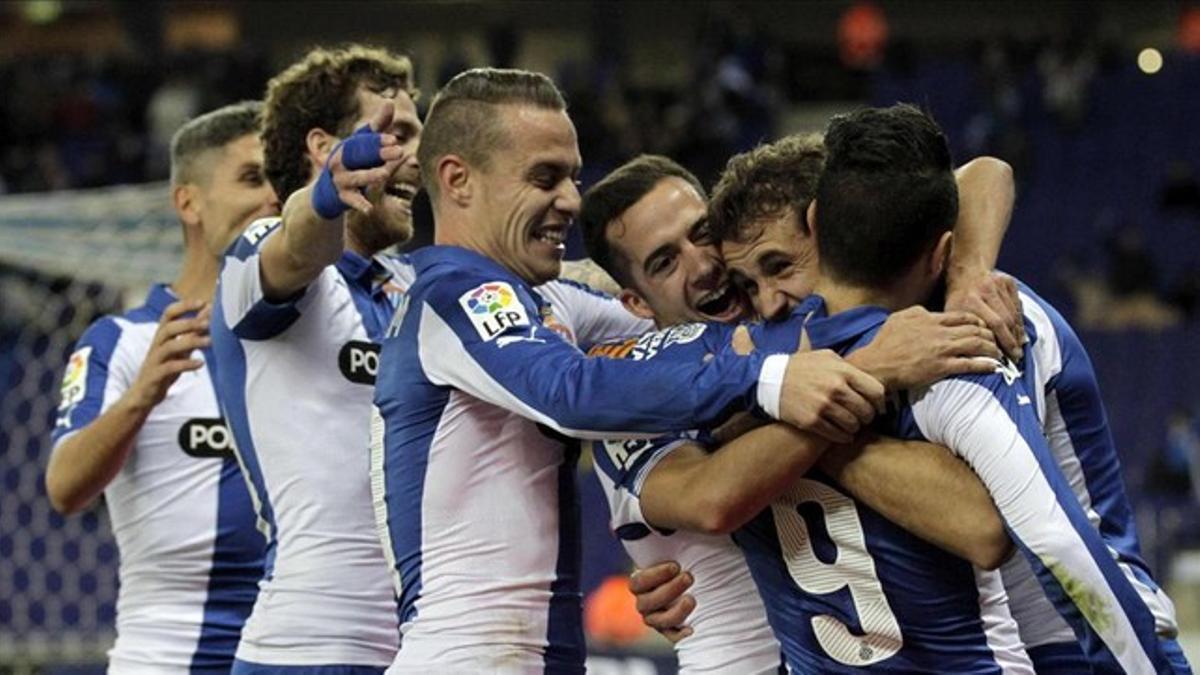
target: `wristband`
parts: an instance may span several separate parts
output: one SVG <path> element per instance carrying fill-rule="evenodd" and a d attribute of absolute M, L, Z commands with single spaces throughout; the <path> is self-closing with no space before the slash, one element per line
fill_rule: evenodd
<path fill-rule="evenodd" d="M 369 169 L 384 165 L 384 161 L 380 158 L 381 135 L 373 132 L 367 124 L 356 130 L 354 134 L 338 143 L 330 154 L 318 177 L 312 193 L 312 207 L 324 220 L 333 220 L 342 215 L 349 207 L 339 196 L 329 165 L 337 151 L 341 149 L 343 166 L 350 170 Z"/>

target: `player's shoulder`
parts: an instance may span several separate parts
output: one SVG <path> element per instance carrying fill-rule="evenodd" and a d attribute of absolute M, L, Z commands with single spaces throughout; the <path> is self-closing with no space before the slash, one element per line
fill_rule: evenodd
<path fill-rule="evenodd" d="M 611 302 L 616 301 L 615 297 L 604 291 L 593 287 L 585 283 L 571 279 L 560 277 L 539 286 L 535 290 L 544 295 L 554 295 L 564 298 L 578 298 L 600 302 Z"/>
<path fill-rule="evenodd" d="M 225 258 L 235 258 L 243 261 L 259 252 L 263 244 L 272 235 L 279 230 L 282 225 L 282 218 L 278 216 L 271 216 L 258 219 L 251 222 L 226 250 Z"/>
<path fill-rule="evenodd" d="M 509 270 L 479 254 L 455 247 L 431 246 L 414 252 L 409 256 L 416 278 L 410 290 L 411 296 L 436 306 L 465 304 L 473 298 L 479 302 L 486 294 L 489 304 L 498 302 L 504 305 L 514 299 L 526 300 L 529 294 L 527 285 Z M 471 307 L 479 306 L 477 302 L 470 302 Z"/>

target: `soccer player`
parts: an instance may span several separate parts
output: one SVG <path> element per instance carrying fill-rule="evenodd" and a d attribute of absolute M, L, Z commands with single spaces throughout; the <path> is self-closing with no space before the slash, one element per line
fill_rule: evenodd
<path fill-rule="evenodd" d="M 278 202 L 262 171 L 263 151 L 257 136 L 261 103 L 245 102 L 218 109 L 189 121 L 175 133 L 171 146 L 172 201 L 183 228 L 184 258 L 178 277 L 169 285 L 154 285 L 143 305 L 120 316 L 106 316 L 93 323 L 78 343 L 67 368 L 45 485 L 54 508 L 65 514 L 79 512 L 104 493 L 120 555 L 116 642 L 109 654 L 109 673 L 155 673 L 228 672 L 242 627 L 252 607 L 263 568 L 264 547 L 244 481 L 231 452 L 230 437 L 219 412 L 213 386 L 207 321 L 221 252 L 249 221 L 278 211 Z"/>
<path fill-rule="evenodd" d="M 1057 311 L 1028 288 L 1020 284 L 1024 322 L 1028 324 L 1025 360 L 1017 359 L 1036 403 L 1044 434 L 1081 504 L 1154 616 L 1157 633 L 1167 639 L 1165 650 L 1178 651 L 1173 641 L 1176 625 L 1171 601 L 1159 590 L 1141 556 L 1131 510 L 1120 476 L 1120 464 L 1108 430 L 1098 385 L 1082 342 Z M 732 159 L 714 195 L 714 230 L 744 287 L 764 306 L 779 301 L 774 294 L 790 305 L 808 295 L 815 280 L 816 244 L 806 218 L 796 219 L 793 214 L 807 212 L 826 153 L 820 137 L 792 137 Z M 1011 609 L 1038 673 L 1069 673 L 1085 671 L 1090 667 L 1070 626 L 1060 618 L 1023 558 L 1015 555 L 1002 569 Z M 786 264 L 763 265 L 772 259 Z M 959 213 L 969 207 L 965 199 Z"/>
<path fill-rule="evenodd" d="M 1012 632 L 997 629 L 1010 624 L 994 577 L 949 560 L 933 567 L 918 543 L 892 538 L 870 510 L 856 506 L 820 475 L 801 481 L 787 498 L 776 503 L 737 535 L 767 602 L 772 621 L 794 667 L 836 672 L 849 665 L 962 671 L 1020 666 Z M 1189 672 L 1176 645 L 1156 635 L 1153 603 L 1144 599 L 1089 520 L 1055 462 L 1020 372 L 1008 363 L 991 375 L 956 376 L 900 396 L 885 423 L 892 433 L 944 443 L 971 464 L 991 493 L 1015 542 L 1064 619 L 1078 635 L 1091 668 L 1099 672 Z M 826 137 L 830 155 L 819 184 L 813 225 L 820 253 L 817 293 L 799 306 L 788 323 L 802 324 L 804 341 L 849 353 L 872 342 L 890 310 L 932 300 L 945 268 L 956 199 L 945 142 L 935 124 L 913 108 L 901 107 L 835 118 Z M 774 349 L 797 342 L 796 326 L 764 326 L 754 341 Z M 813 530 L 809 502 L 822 505 L 827 531 Z M 842 587 L 851 589 L 852 604 L 837 599 Z M 881 238 L 888 245 L 864 249 L 861 244 Z M 864 637 L 845 630 L 861 622 Z M 981 594 L 972 587 L 987 583 L 988 592 Z"/>
<path fill-rule="evenodd" d="M 788 430 L 781 437 L 791 443 L 777 449 L 764 444 L 765 456 L 758 461 L 735 450 L 724 454 L 735 462 L 708 466 L 709 473 L 681 472 L 673 484 L 662 484 L 664 472 L 646 471 L 650 477 L 643 486 L 619 486 L 622 476 L 637 474 L 631 467 L 645 442 L 609 441 L 594 443 L 597 473 L 611 505 L 613 528 L 636 563 L 646 568 L 663 560 L 675 560 L 697 580 L 690 593 L 696 604 L 686 636 L 676 646 L 682 672 L 774 672 L 779 666 L 779 646 L 766 623 L 763 609 L 741 554 L 728 537 L 712 535 L 728 533 L 753 516 L 821 456 L 810 438 L 796 444 Z M 619 294 L 631 311 L 654 319 L 661 329 L 689 321 L 736 319 L 743 311 L 736 289 L 730 289 L 708 221 L 703 188 L 692 174 L 668 158 L 643 155 L 612 172 L 585 194 L 580 218 L 590 255 L 624 286 Z M 980 564 L 994 568 L 1009 548 L 999 517 L 985 490 L 966 466 L 945 454 L 945 449 L 895 443 L 890 447 L 863 448 L 840 472 L 852 493 L 884 491 L 871 500 L 914 524 L 913 530 Z M 942 325 L 936 316 L 926 313 L 921 322 L 908 322 L 885 361 L 899 363 L 910 360 L 930 369 L 927 382 L 942 376 L 946 354 L 933 349 L 955 344 L 956 330 Z M 652 532 L 641 523 L 639 493 L 669 499 L 676 511 L 693 519 Z M 1007 170 L 979 160 L 963 170 L 964 180 L 975 189 L 980 181 L 973 174 L 991 171 L 996 190 L 1005 193 Z M 947 518 L 940 504 L 920 500 L 924 495 L 940 493 L 944 498 L 947 488 L 960 492 L 964 502 L 954 518 Z M 592 352 L 633 353 L 637 339 L 596 348 Z M 1006 222 L 984 222 L 999 237 Z M 694 528 L 702 533 L 674 532 L 675 527 Z M 1001 208 L 995 219 L 1007 220 L 1008 208 Z M 812 174 L 808 190 L 815 188 L 816 172 Z M 925 509 L 924 519 L 911 512 Z"/>
<path fill-rule="evenodd" d="M 377 361 L 377 342 L 406 282 L 407 270 L 377 252 L 411 237 L 411 200 L 419 184 L 414 153 L 422 127 L 414 104 L 413 74 L 408 59 L 385 50 L 356 46 L 337 49 L 315 48 L 269 82 L 263 119 L 266 175 L 285 204 L 282 217 L 257 221 L 224 253 L 211 331 L 218 364 L 217 388 L 268 544 L 265 578 L 237 651 L 234 673 L 318 672 L 379 673 L 390 663 L 398 646 L 396 609 L 387 568 L 375 531 L 369 488 L 368 438 L 369 408 Z M 372 133 L 351 134 L 370 121 Z"/>
<path fill-rule="evenodd" d="M 876 381 L 832 355 L 739 355 L 729 350 L 705 364 L 662 369 L 604 359 L 590 359 L 543 325 L 541 297 L 532 287 L 558 275 L 567 229 L 580 208 L 575 180 L 580 162 L 575 134 L 560 93 L 547 77 L 530 72 L 480 69 L 458 74 L 439 93 L 430 108 L 419 153 L 422 178 L 432 198 L 438 245 L 412 254 L 417 277 L 384 342 L 375 400 L 384 424 L 376 432 L 385 544 L 397 574 L 404 637 L 395 672 L 579 672 L 584 656 L 578 588 L 579 555 L 574 490 L 575 444 L 564 445 L 559 434 L 623 436 L 628 432 L 660 433 L 723 417 L 726 410 L 761 402 L 777 417 L 841 437 L 856 432 L 881 402 L 882 389 Z M 704 330 L 672 338 L 687 343 Z"/>

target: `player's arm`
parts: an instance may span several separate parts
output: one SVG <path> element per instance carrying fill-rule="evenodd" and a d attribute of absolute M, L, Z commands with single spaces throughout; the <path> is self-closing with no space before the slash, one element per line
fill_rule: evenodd
<path fill-rule="evenodd" d="M 696 336 L 662 345 L 641 361 L 587 357 L 541 324 L 532 301 L 504 282 L 463 283 L 438 279 L 423 301 L 417 338 L 424 375 L 434 384 L 454 387 L 571 436 L 582 438 L 636 437 L 692 428 L 720 420 L 732 410 L 760 405 L 773 417 L 837 440 L 851 437 L 882 406 L 883 385 L 837 357 L 821 353 L 739 355 L 730 348 L 727 334 L 714 342 L 722 346 L 711 359 L 702 331 L 733 331 L 719 325 L 698 326 Z M 491 287 L 505 306 L 475 314 L 470 303 Z"/>
<path fill-rule="evenodd" d="M 114 402 L 101 412 L 105 386 L 109 376 L 109 359 L 102 356 L 93 347 L 86 370 L 93 386 L 86 386 L 84 398 L 65 411 L 59 425 L 67 431 L 55 445 L 48 464 L 45 481 L 48 496 L 54 509 L 65 514 L 73 514 L 87 507 L 117 475 L 129 456 L 135 438 L 153 409 L 165 396 L 169 388 L 182 373 L 200 368 L 204 362 L 190 357 L 193 351 L 208 346 L 208 310 L 203 308 L 203 303 L 180 301 L 167 307 L 152 341 L 150 349 L 134 381 Z M 203 310 L 198 316 L 184 316 L 198 310 Z"/>
<path fill-rule="evenodd" d="M 270 301 L 286 300 L 308 286 L 325 267 L 336 262 L 344 247 L 343 213 L 350 208 L 368 215 L 373 206 L 360 190 L 385 182 L 402 159 L 403 151 L 392 134 L 372 133 L 390 127 L 393 109 L 389 103 L 383 106 L 368 128 L 364 128 L 336 146 L 330 155 L 316 182 L 293 193 L 285 203 L 282 213 L 282 229 L 278 234 L 265 242 L 261 250 L 260 273 L 264 297 Z"/>
<path fill-rule="evenodd" d="M 800 478 L 821 456 L 829 444 L 825 439 L 798 430 L 786 424 L 775 423 L 755 429 L 733 440 L 711 454 L 695 443 L 681 444 L 655 464 L 642 483 L 640 497 L 642 512 L 648 523 L 659 529 L 680 529 L 715 534 L 729 533 L 745 524 Z"/>
<path fill-rule="evenodd" d="M 1012 543 L 1005 529 L 1004 523 L 989 493 L 976 474 L 963 462 L 943 447 L 920 441 L 906 441 L 885 437 L 866 436 L 853 446 L 841 446 L 828 450 L 819 461 L 820 468 L 859 500 L 901 527 L 946 551 L 968 560 L 982 569 L 997 569 L 1012 553 Z"/>
<path fill-rule="evenodd" d="M 1011 166 L 995 157 L 979 157 L 960 167 L 955 173 L 959 189 L 959 213 L 954 229 L 955 239 L 947 274 L 947 309 L 970 311 L 982 318 L 993 332 L 1004 352 L 1019 361 L 1023 348 L 1024 334 L 1019 299 L 1016 286 L 1011 277 L 994 271 L 1002 243 L 1010 221 L 1015 197 L 1015 185 Z"/>
<path fill-rule="evenodd" d="M 1154 617 L 1114 558 L 1060 470 L 1042 432 L 1040 421 L 1017 373 L 1007 372 L 987 377 L 973 376 L 942 381 L 914 395 L 912 411 L 915 422 L 930 441 L 941 443 L 963 458 L 980 477 L 998 508 L 1018 549 L 1026 557 L 1056 608 L 1080 638 L 1081 645 L 1098 672 L 1170 672 L 1168 659 L 1156 634 Z"/>

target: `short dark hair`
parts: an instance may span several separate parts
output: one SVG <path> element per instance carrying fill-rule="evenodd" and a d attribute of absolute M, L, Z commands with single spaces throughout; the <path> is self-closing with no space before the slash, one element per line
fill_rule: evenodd
<path fill-rule="evenodd" d="M 828 155 L 817 189 L 817 240 L 822 271 L 838 281 L 868 287 L 884 287 L 898 280 L 942 234 L 952 228 L 957 216 L 958 196 L 947 139 L 931 117 L 912 105 L 903 104 L 885 108 L 871 108 L 833 117 L 824 136 Z"/>
<path fill-rule="evenodd" d="M 801 228 L 807 229 L 805 215 L 810 202 L 816 194 L 817 185 L 824 163 L 826 151 L 820 134 L 794 134 L 734 156 L 727 163 L 715 188 L 710 203 L 710 226 L 713 237 L 719 242 L 730 241 L 745 243 L 758 234 L 764 221 L 779 217 L 789 210 L 797 215 Z"/>
<path fill-rule="evenodd" d="M 232 141 L 258 132 L 263 104 L 257 101 L 244 101 L 216 109 L 188 121 L 175 132 L 170 144 L 171 182 L 175 185 L 197 182 L 205 178 L 197 174 L 197 160 L 207 152 L 220 149 Z"/>
<path fill-rule="evenodd" d="M 408 93 L 415 101 L 418 95 L 409 58 L 382 48 L 352 44 L 336 48 L 317 47 L 268 82 L 262 129 L 265 158 L 264 171 L 281 203 L 310 181 L 312 170 L 307 159 L 307 133 L 315 127 L 343 137 L 352 131 L 351 126 L 360 114 L 356 93 L 361 85 L 376 92 L 394 88 Z"/>
<path fill-rule="evenodd" d="M 436 164 L 443 156 L 457 154 L 476 167 L 487 168 L 494 151 L 509 144 L 508 134 L 494 108 L 499 105 L 526 105 L 553 110 L 566 110 L 566 103 L 560 91 L 550 78 L 540 73 L 513 69 L 475 68 L 460 73 L 450 80 L 436 95 L 427 114 L 418 153 L 418 158 L 425 187 L 433 195 L 437 195 Z"/>
<path fill-rule="evenodd" d="M 706 198 L 705 190 L 695 175 L 669 158 L 657 155 L 641 155 L 617 168 L 589 189 L 583 197 L 579 218 L 587 251 L 590 257 L 624 287 L 630 287 L 632 283 L 628 260 L 610 245 L 607 236 L 608 227 L 666 178 L 677 177 L 691 185 L 702 198 Z"/>

